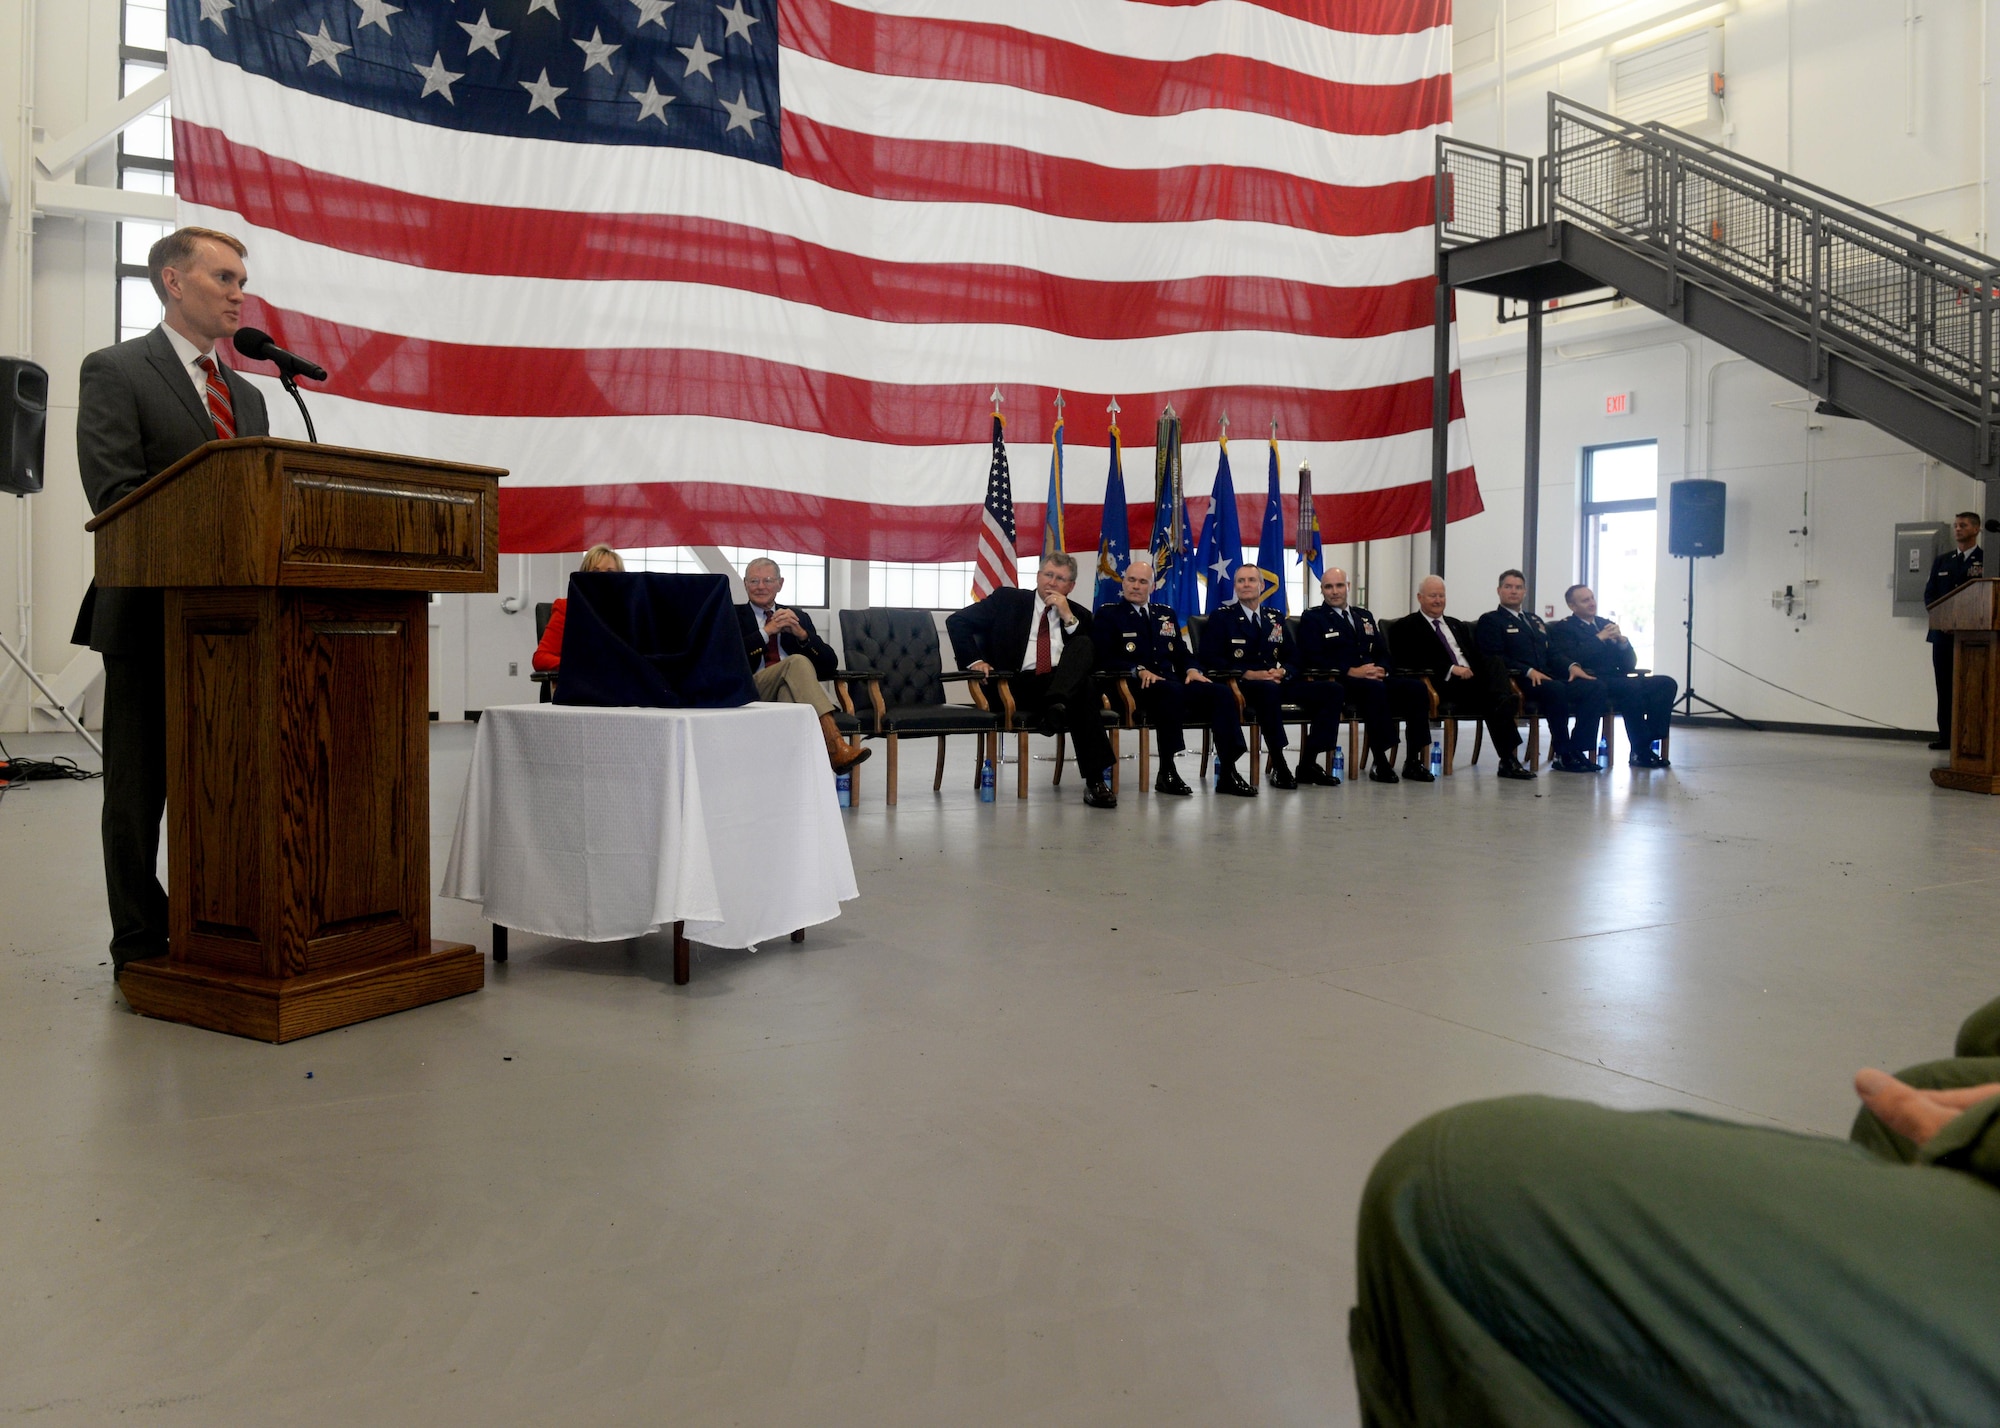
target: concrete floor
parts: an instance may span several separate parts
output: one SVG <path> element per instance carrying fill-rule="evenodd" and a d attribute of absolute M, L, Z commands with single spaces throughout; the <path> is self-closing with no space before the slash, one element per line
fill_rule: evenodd
<path fill-rule="evenodd" d="M 959 768 L 935 798 L 913 756 L 901 808 L 883 809 L 879 774 L 848 823 L 862 896 L 838 922 L 756 954 L 698 950 L 693 984 L 674 988 L 665 938 L 591 947 L 520 936 L 479 995 L 276 1048 L 133 1017 L 109 983 L 92 784 L 38 784 L 0 800 L 0 1422 L 154 1424 L 1267 1425 L 1356 1423 L 1345 1341 L 1355 1203 L 1373 1157 L 1425 1112 L 1468 1098 L 1531 1090 L 1843 1133 L 1852 1069 L 1943 1055 L 1960 1015 L 2000 990 L 1990 932 L 2000 918 L 2000 801 L 1932 790 L 1920 746 L 1790 736 L 1685 732 L 1671 773 L 1500 784 L 1485 765 L 1433 788 L 1356 785 L 1241 801 L 1132 797 L 1113 815 L 1084 809 L 1072 789 L 979 806 Z M 441 867 L 470 749 L 469 728 L 434 731 L 433 875 Z M 476 908 L 439 902 L 437 935 L 487 942 Z M 42 757 L 74 746 L 46 735 L 7 743 Z"/>

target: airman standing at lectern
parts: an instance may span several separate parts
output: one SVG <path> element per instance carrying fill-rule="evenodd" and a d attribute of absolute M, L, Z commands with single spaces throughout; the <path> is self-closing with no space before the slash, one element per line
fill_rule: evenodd
<path fill-rule="evenodd" d="M 1953 524 L 1955 549 L 1937 557 L 1932 566 L 1923 594 L 1927 606 L 1973 579 L 1983 578 L 1983 552 L 1978 542 L 1982 519 L 1974 512 L 1963 511 L 1956 514 Z M 1951 632 L 1932 630 L 1926 635 L 1931 646 L 1937 697 L 1937 739 L 1928 745 L 1932 750 L 1950 749 L 1955 638 Z"/>
<path fill-rule="evenodd" d="M 244 244 L 225 233 L 190 226 L 156 241 L 148 255 L 148 276 L 165 309 L 162 324 L 144 335 L 91 354 L 82 362 L 76 432 L 81 480 L 93 513 L 100 513 L 181 458 L 213 440 L 270 434 L 264 396 L 224 362 L 217 347 L 239 327 L 246 277 Z M 114 977 L 130 962 L 163 955 L 168 951 L 168 904 L 156 870 L 167 783 L 163 592 L 157 589 L 99 588 L 92 582 L 71 639 L 102 653 L 105 670 L 102 836 Z"/>

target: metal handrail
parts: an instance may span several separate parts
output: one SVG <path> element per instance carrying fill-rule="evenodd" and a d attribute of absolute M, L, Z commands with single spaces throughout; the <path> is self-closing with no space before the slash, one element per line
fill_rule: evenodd
<path fill-rule="evenodd" d="M 1441 250 L 1561 221 L 1593 231 L 1641 252 L 1666 268 L 1676 299 L 1683 283 L 1693 283 L 1755 308 L 1797 330 L 1809 345 L 1813 380 L 1825 377 L 1825 354 L 1836 351 L 1980 423 L 1990 460 L 2000 416 L 2000 374 L 1995 374 L 1995 324 L 2000 315 L 2000 261 L 1658 122 L 1638 125 L 1553 94 L 1549 103 L 1547 156 L 1539 162 L 1452 138 L 1438 141 L 1436 237 Z M 1468 212 L 1464 200 L 1468 188 L 1478 196 Z"/>

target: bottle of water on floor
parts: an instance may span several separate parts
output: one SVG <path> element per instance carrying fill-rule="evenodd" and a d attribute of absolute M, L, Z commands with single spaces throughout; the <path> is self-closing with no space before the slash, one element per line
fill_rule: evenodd
<path fill-rule="evenodd" d="M 1601 766 L 1608 766 L 1610 755 L 1608 739 L 1601 734 L 1598 746 L 1597 760 Z"/>
<path fill-rule="evenodd" d="M 979 800 L 984 803 L 991 803 L 995 801 L 995 774 L 993 761 L 989 758 L 981 760 L 978 790 Z"/>
<path fill-rule="evenodd" d="M 852 774 L 847 772 L 842 772 L 836 775 L 836 789 L 838 806 L 844 809 L 852 807 Z"/>
<path fill-rule="evenodd" d="M 1441 778 L 1442 774 L 1442 742 L 1434 739 L 1429 746 L 1429 769 L 1434 779 Z"/>
<path fill-rule="evenodd" d="M 1337 780 L 1343 780 L 1345 776 L 1344 747 L 1336 742 L 1331 755 L 1331 774 Z"/>

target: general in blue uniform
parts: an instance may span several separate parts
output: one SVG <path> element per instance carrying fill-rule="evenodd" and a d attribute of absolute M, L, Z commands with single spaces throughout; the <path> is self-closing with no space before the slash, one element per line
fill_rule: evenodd
<path fill-rule="evenodd" d="M 1593 675 L 1605 689 L 1608 700 L 1622 715 L 1631 749 L 1629 763 L 1636 767 L 1667 768 L 1669 760 L 1653 751 L 1654 741 L 1665 739 L 1679 685 L 1669 676 L 1636 673 L 1636 650 L 1615 624 L 1597 614 L 1595 595 L 1587 585 L 1572 585 L 1564 596 L 1572 614 L 1549 627 L 1550 646 L 1558 664 L 1576 663 Z"/>
<path fill-rule="evenodd" d="M 1366 726 L 1373 767 L 1368 775 L 1373 782 L 1398 783 L 1394 765 L 1398 736 L 1397 720 L 1404 721 L 1413 760 L 1429 741 L 1428 692 L 1422 680 L 1389 672 L 1394 666 L 1386 634 L 1369 610 L 1348 604 L 1349 582 L 1346 572 L 1336 567 L 1328 570 L 1320 582 L 1324 603 L 1301 615 L 1296 635 L 1301 671 L 1337 674 L 1348 706 L 1358 711 Z"/>
<path fill-rule="evenodd" d="M 1337 744 L 1344 698 L 1337 683 L 1299 680 L 1297 647 L 1290 638 L 1283 619 L 1257 608 L 1263 593 L 1263 574 L 1256 566 L 1242 566 L 1235 575 L 1236 600 L 1207 618 L 1200 643 L 1199 662 L 1204 669 L 1236 673 L 1236 684 L 1270 748 L 1270 781 L 1278 789 L 1297 788 L 1299 781 L 1328 786 L 1339 781 L 1317 763 L 1317 756 Z M 1306 710 L 1308 723 L 1298 776 L 1294 776 L 1282 753 L 1289 742 L 1280 715 L 1287 699 Z"/>
<path fill-rule="evenodd" d="M 1521 686 L 1530 714 L 1545 718 L 1551 732 L 1554 768 L 1567 772 L 1599 772 L 1594 755 L 1595 735 L 1606 708 L 1605 688 L 1580 665 L 1558 661 L 1551 650 L 1547 625 L 1524 605 L 1527 584 L 1520 570 L 1503 571 L 1498 586 L 1499 607 L 1479 617 L 1474 637 L 1481 654 L 1501 660 Z"/>
<path fill-rule="evenodd" d="M 1923 596 L 1928 606 L 1968 581 L 1983 577 L 1983 552 L 1978 543 L 1980 516 L 1971 512 L 1959 512 L 1954 519 L 1953 530 L 1956 548 L 1934 560 Z M 1937 698 L 1937 740 L 1929 745 L 1933 750 L 1950 748 L 1954 646 L 1953 634 L 1932 630 L 1926 635 L 1931 647 Z"/>
<path fill-rule="evenodd" d="M 1233 697 L 1225 685 L 1216 684 L 1195 667 L 1172 606 L 1151 603 L 1155 570 L 1144 557 L 1134 557 L 1123 574 L 1121 599 L 1099 606 L 1093 617 L 1098 669 L 1127 676 L 1148 726 L 1157 732 L 1161 766 L 1154 785 L 1155 793 L 1188 797 L 1192 791 L 1176 770 L 1173 759 L 1185 747 L 1184 728 L 1190 716 L 1209 721 L 1218 755 L 1229 765 L 1240 757 L 1245 745 Z"/>

